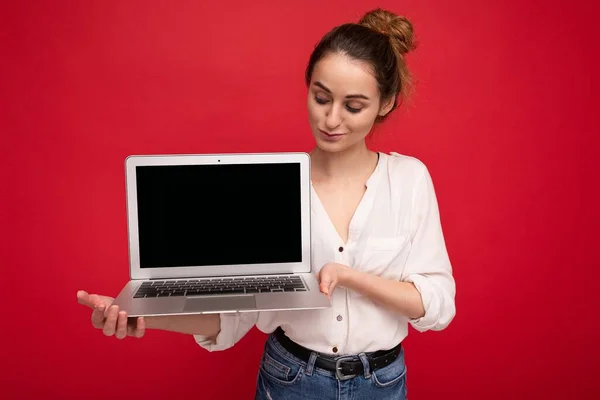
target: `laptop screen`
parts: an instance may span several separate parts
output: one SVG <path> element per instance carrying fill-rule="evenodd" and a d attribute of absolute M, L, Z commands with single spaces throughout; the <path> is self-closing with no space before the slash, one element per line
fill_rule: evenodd
<path fill-rule="evenodd" d="M 301 229 L 301 172 L 299 163 L 271 163 L 267 164 L 252 164 L 136 166 L 140 268 L 152 268 L 221 265 L 280 263 L 302 261 Z"/>

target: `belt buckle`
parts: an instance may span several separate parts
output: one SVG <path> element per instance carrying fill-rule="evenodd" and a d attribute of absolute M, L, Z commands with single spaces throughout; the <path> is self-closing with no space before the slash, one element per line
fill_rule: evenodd
<path fill-rule="evenodd" d="M 343 374 L 341 370 L 341 363 L 344 361 L 354 361 L 356 357 L 349 356 L 345 356 L 347 357 L 340 357 L 340 358 L 336 360 L 335 368 L 335 372 L 338 379 L 342 381 L 344 381 L 355 377 L 359 374 L 355 374 L 347 375 Z"/>

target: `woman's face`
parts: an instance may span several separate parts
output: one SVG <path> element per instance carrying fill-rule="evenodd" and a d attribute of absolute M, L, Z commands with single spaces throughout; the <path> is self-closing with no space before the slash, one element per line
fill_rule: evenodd
<path fill-rule="evenodd" d="M 318 147 L 324 151 L 333 152 L 340 152 L 358 144 L 362 144 L 373 126 L 377 116 L 385 113 L 389 102 L 382 106 L 377 82 L 368 63 L 352 59 L 340 54 L 329 54 L 323 58 L 315 65 L 308 90 L 308 109 L 310 125 Z"/>

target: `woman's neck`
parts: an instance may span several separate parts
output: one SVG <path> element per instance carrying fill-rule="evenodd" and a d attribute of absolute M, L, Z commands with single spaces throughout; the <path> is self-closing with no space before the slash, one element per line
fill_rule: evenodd
<path fill-rule="evenodd" d="M 310 153 L 311 157 L 311 164 L 313 180 L 328 180 L 332 179 L 339 180 L 352 180 L 358 178 L 362 178 L 365 174 L 370 175 L 377 164 L 378 154 L 370 150 L 364 144 L 354 146 L 343 151 L 334 153 L 321 150 L 317 147 Z"/>

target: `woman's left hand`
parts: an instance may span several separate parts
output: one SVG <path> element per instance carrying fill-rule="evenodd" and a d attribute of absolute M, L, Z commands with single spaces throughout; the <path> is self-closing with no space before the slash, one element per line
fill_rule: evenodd
<path fill-rule="evenodd" d="M 343 286 L 346 277 L 350 269 L 348 266 L 336 263 L 326 263 L 318 273 L 318 278 L 320 282 L 320 290 L 331 299 L 331 295 L 337 286 Z"/>

